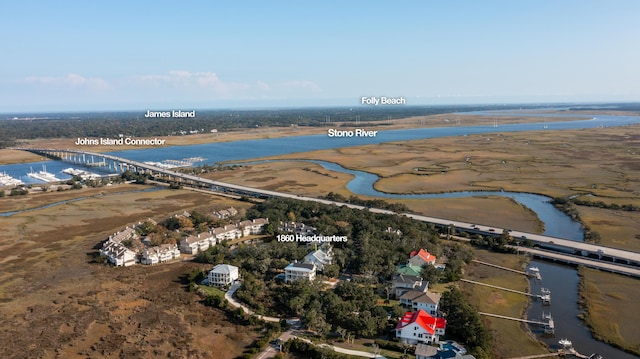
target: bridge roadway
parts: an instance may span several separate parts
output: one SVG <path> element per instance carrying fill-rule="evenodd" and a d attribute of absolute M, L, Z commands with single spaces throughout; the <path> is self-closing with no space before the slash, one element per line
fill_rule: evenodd
<path fill-rule="evenodd" d="M 345 206 L 356 209 L 366 209 L 374 213 L 393 214 L 399 214 L 388 210 L 379 209 L 286 193 L 255 188 L 206 179 L 198 176 L 182 173 L 150 164 L 131 160 L 107 154 L 73 150 L 14 148 L 45 156 L 64 160 L 66 155 L 90 156 L 112 161 L 130 167 L 134 167 L 135 171 L 161 175 L 215 191 L 230 192 L 242 195 L 262 197 L 289 198 L 307 201 L 313 201 L 330 205 Z M 613 267 L 640 267 L 640 253 L 636 252 L 536 234 L 518 231 L 510 231 L 509 234 L 516 239 L 527 239 L 539 246 L 573 254 L 577 254 L 596 266 L 600 263 L 606 264 L 609 270 Z M 444 228 L 452 226 L 458 230 L 485 235 L 500 236 L 505 229 L 445 219 L 406 213 L 400 213 L 405 216 Z"/>

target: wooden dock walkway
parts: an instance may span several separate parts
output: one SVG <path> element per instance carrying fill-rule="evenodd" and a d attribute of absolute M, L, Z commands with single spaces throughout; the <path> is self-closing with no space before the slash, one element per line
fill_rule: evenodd
<path fill-rule="evenodd" d="M 555 352 L 557 353 L 550 353 L 535 355 L 518 357 L 514 358 L 509 358 L 512 359 L 532 359 L 539 358 L 556 357 L 564 354 L 560 352 Z"/>
<path fill-rule="evenodd" d="M 470 283 L 489 287 L 514 293 L 521 294 L 528 296 L 537 298 L 541 298 L 541 295 L 533 294 L 502 287 L 497 286 L 484 283 L 466 279 L 460 279 L 461 281 Z"/>
<path fill-rule="evenodd" d="M 557 356 L 564 357 L 579 358 L 584 359 L 588 359 L 589 356 L 581 354 L 572 349 L 573 350 L 569 350 L 559 349 L 557 352 L 553 353 L 542 354 L 536 355 L 526 356 L 511 358 L 509 359 L 533 359 L 538 358 L 559 357 Z"/>
<path fill-rule="evenodd" d="M 477 312 L 481 315 L 510 320 L 522 322 L 536 325 L 545 326 L 548 324 L 547 323 L 539 321 L 535 321 L 526 319 L 512 317 L 494 314 L 483 312 Z"/>
<path fill-rule="evenodd" d="M 472 260 L 472 262 L 488 266 L 497 268 L 508 271 L 514 272 L 519 274 L 528 275 L 528 273 L 523 271 L 517 270 L 511 268 L 505 267 L 498 265 L 490 263 L 477 260 Z"/>

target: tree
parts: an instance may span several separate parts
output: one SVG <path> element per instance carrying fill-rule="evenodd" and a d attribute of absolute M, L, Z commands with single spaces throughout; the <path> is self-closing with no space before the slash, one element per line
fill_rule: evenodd
<path fill-rule="evenodd" d="M 430 283 L 437 283 L 439 282 L 441 277 L 442 277 L 442 271 L 432 265 L 426 265 L 422 268 L 421 273 L 421 277 L 426 280 Z"/>
<path fill-rule="evenodd" d="M 446 314 L 447 324 L 447 334 L 459 339 L 469 347 L 478 347 L 483 348 L 486 352 L 490 352 L 490 335 L 487 329 L 483 325 L 477 310 L 470 305 L 466 300 L 462 291 L 454 286 L 443 294 L 440 302 L 442 311 Z"/>

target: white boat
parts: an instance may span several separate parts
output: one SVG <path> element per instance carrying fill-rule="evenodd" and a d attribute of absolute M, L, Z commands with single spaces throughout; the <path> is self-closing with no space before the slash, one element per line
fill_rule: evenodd
<path fill-rule="evenodd" d="M 65 169 L 61 172 L 68 174 L 72 176 L 78 176 L 84 180 L 91 179 L 95 179 L 100 178 L 100 175 L 87 171 L 79 169 L 75 169 L 70 167 L 70 168 Z"/>
<path fill-rule="evenodd" d="M 563 348 L 571 348 L 572 346 L 572 342 L 569 340 L 564 338 L 560 340 L 559 343 Z"/>
<path fill-rule="evenodd" d="M 54 182 L 61 181 L 61 179 L 57 178 L 54 174 L 47 172 L 46 173 L 46 168 L 44 164 L 43 166 L 43 170 L 37 172 L 33 172 L 33 170 L 31 167 L 31 171 L 27 174 L 28 176 L 41 181 L 46 182 Z"/>
<path fill-rule="evenodd" d="M 0 186 L 18 186 L 24 184 L 21 180 L 17 179 L 14 178 L 6 174 L 6 172 L 2 172 L 4 173 L 0 173 Z"/>

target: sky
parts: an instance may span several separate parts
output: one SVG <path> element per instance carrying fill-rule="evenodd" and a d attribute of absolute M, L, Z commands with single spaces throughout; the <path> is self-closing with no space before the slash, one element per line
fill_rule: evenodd
<path fill-rule="evenodd" d="M 577 0 L 501 1 L 453 0 L 431 1 L 222 1 L 47 1 L 0 1 L 0 112 L 132 110 L 323 106 L 361 106 L 362 96 L 405 97 L 407 105 L 499 103 L 640 101 L 640 0 L 603 1 Z"/>

